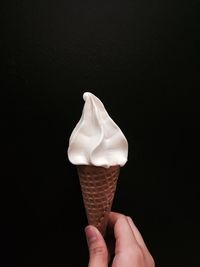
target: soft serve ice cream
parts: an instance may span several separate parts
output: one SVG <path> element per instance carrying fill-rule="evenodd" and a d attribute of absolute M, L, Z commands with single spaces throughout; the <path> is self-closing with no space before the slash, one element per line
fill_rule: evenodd
<path fill-rule="evenodd" d="M 126 139 L 119 127 L 115 124 L 106 111 L 103 104 L 97 97 L 90 93 L 86 92 L 83 96 L 85 103 L 80 121 L 78 123 L 72 133 L 69 141 L 68 154 L 69 160 L 77 167 L 83 199 L 88 221 L 88 223 L 97 227 L 101 233 L 105 236 L 107 224 L 115 193 L 120 169 L 127 161 L 128 148 L 128 144 Z"/>
<path fill-rule="evenodd" d="M 126 139 L 124 135 L 120 129 L 110 117 L 104 107 L 103 103 L 94 95 L 92 93 L 86 92 L 83 96 L 85 103 L 82 114 L 80 120 L 74 129 L 71 135 L 69 142 L 68 153 L 68 157 L 71 163 L 75 165 L 87 165 L 100 166 L 106 168 L 118 165 L 123 166 L 127 162 L 128 150 L 128 144 Z"/>

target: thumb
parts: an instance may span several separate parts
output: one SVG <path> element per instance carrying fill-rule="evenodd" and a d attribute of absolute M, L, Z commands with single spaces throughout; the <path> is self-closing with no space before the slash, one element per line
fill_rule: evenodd
<path fill-rule="evenodd" d="M 104 241 L 103 237 L 96 227 L 90 225 L 86 227 L 85 230 L 87 241 L 89 252 L 89 262 L 88 267 L 107 267 L 108 263 L 108 253 L 105 241 Z"/>

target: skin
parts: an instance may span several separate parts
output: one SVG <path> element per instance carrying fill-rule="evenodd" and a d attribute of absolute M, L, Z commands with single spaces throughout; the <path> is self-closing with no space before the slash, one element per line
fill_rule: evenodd
<path fill-rule="evenodd" d="M 85 230 L 89 252 L 89 262 L 88 267 L 109 267 L 107 266 L 116 267 L 155 267 L 155 264 L 153 258 L 148 250 L 140 233 L 131 218 L 119 213 L 111 212 L 109 218 L 109 228 L 111 233 L 113 233 L 114 246 L 106 244 L 105 240 L 99 231 L 95 227 L 90 225 L 85 228 Z M 113 254 L 112 251 L 112 247 L 114 247 Z M 110 260 L 112 256 L 113 260 Z"/>

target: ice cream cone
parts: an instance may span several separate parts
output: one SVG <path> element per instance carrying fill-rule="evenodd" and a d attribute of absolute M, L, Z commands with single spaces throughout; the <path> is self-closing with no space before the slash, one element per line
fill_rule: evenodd
<path fill-rule="evenodd" d="M 118 176 L 119 176 L 120 166 L 112 166 L 108 168 L 86 165 L 77 165 L 77 168 L 79 176 L 84 204 L 86 211 L 88 222 L 90 225 L 94 225 L 102 233 L 103 237 L 105 234 L 108 221 L 108 216 L 111 209 L 116 188 Z"/>

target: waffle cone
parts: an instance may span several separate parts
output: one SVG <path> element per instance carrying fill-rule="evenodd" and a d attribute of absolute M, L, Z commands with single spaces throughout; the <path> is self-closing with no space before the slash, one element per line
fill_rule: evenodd
<path fill-rule="evenodd" d="M 108 221 L 108 216 L 112 205 L 117 183 L 117 181 L 120 169 L 120 166 L 112 166 L 108 168 L 94 166 L 84 165 L 78 165 L 77 168 L 79 176 L 82 193 L 85 208 L 88 221 L 89 225 L 95 225 L 104 237 Z"/>

